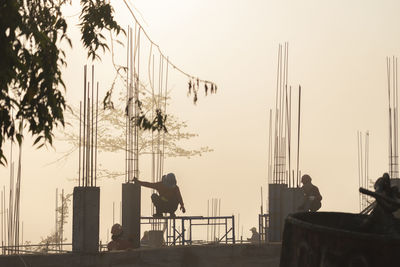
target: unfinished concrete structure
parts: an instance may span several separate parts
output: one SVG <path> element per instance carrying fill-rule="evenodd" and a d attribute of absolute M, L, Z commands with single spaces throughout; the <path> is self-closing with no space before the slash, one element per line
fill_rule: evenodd
<path fill-rule="evenodd" d="M 100 200 L 100 187 L 75 187 L 73 194 L 73 222 L 72 245 L 73 252 L 98 252 L 99 246 L 99 222 Z"/>
<path fill-rule="evenodd" d="M 97 167 L 97 134 L 98 94 L 98 82 L 97 84 L 96 105 L 94 99 L 94 66 L 92 66 L 92 83 L 87 82 L 87 67 L 85 64 L 84 69 L 84 91 L 83 114 L 83 122 L 82 119 L 82 103 L 80 103 L 79 152 L 79 178 L 78 187 L 75 187 L 73 193 L 73 220 L 72 243 L 72 252 L 99 252 L 99 223 L 100 201 L 100 188 L 96 186 L 97 174 L 96 176 Z"/>
<path fill-rule="evenodd" d="M 167 247 L 152 249 L 142 248 L 128 251 L 106 252 L 84 254 L 72 253 L 62 254 L 28 255 L 0 256 L 0 266 L 6 266 L 23 267 L 27 266 L 44 267 L 68 267 L 72 266 L 77 267 L 122 267 L 133 266 L 137 267 L 158 266 L 204 266 L 217 267 L 227 266 L 231 267 L 238 266 L 255 266 L 278 267 L 280 258 L 281 248 L 280 244 L 238 244 L 234 245 L 185 246 Z"/>
<path fill-rule="evenodd" d="M 278 65 L 276 91 L 276 104 L 274 112 L 270 109 L 269 128 L 268 174 L 268 206 L 269 210 L 267 214 L 260 215 L 260 228 L 267 228 L 258 230 L 265 235 L 261 239 L 267 241 L 281 241 L 285 218 L 291 213 L 297 212 L 298 206 L 303 202 L 303 194 L 300 185 L 300 180 L 301 174 L 299 168 L 300 134 L 300 121 L 301 87 L 298 88 L 297 117 L 297 129 L 292 126 L 292 116 L 294 112 L 291 110 L 297 110 L 293 108 L 292 97 L 292 88 L 288 84 L 288 53 L 289 55 L 288 42 L 283 45 L 279 45 L 278 56 Z M 296 162 L 292 160 L 295 153 L 291 142 L 297 139 L 297 155 Z M 292 138 L 297 130 L 297 138 Z M 264 219 L 268 219 L 268 223 L 261 222 Z"/>
<path fill-rule="evenodd" d="M 122 221 L 123 233 L 124 239 L 129 239 L 132 243 L 134 248 L 140 248 L 140 228 L 141 206 L 141 190 L 140 185 L 132 183 L 123 183 L 122 186 Z"/>
<path fill-rule="evenodd" d="M 282 240 L 282 236 L 283 232 L 285 219 L 289 214 L 297 212 L 298 206 L 302 203 L 303 199 L 303 193 L 300 187 L 291 188 L 286 184 L 269 184 L 269 224 L 267 230 L 267 241 L 278 242 Z"/>

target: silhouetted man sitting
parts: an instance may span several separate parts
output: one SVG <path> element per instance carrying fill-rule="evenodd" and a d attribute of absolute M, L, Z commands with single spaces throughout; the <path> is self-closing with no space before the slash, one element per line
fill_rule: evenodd
<path fill-rule="evenodd" d="M 112 241 L 109 242 L 107 246 L 107 247 L 109 251 L 120 250 L 125 250 L 133 248 L 133 243 L 128 240 L 126 240 L 122 238 L 123 234 L 122 226 L 121 225 L 117 223 L 118 224 L 114 224 L 111 229 L 112 237 Z"/>
<path fill-rule="evenodd" d="M 320 209 L 322 197 L 319 191 L 318 187 L 317 187 L 311 183 L 311 177 L 306 174 L 302 176 L 301 181 L 303 184 L 302 188 L 304 196 L 303 204 L 297 208 L 302 211 L 307 211 L 314 212 Z"/>
<path fill-rule="evenodd" d="M 162 217 L 164 213 L 170 213 L 170 217 L 175 217 L 175 211 L 177 210 L 178 204 L 180 204 L 180 208 L 183 213 L 186 211 L 184 205 L 182 197 L 178 186 L 176 180 L 175 176 L 172 172 L 168 174 L 163 176 L 161 182 L 152 183 L 140 181 L 136 178 L 134 178 L 134 182 L 142 186 L 154 189 L 158 191 L 159 195 L 155 193 L 151 196 L 152 201 L 156 209 L 156 213 L 152 217 Z"/>

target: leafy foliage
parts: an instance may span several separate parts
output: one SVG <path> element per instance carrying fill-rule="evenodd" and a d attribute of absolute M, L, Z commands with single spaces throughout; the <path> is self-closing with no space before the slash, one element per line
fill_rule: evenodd
<path fill-rule="evenodd" d="M 82 37 L 81 39 L 84 47 L 88 49 L 88 57 L 92 57 L 92 59 L 101 59 L 96 52 L 99 47 L 104 51 L 110 49 L 106 43 L 106 39 L 102 33 L 104 29 L 111 31 L 115 31 L 118 35 L 121 31 L 125 33 L 123 29 L 117 24 L 112 15 L 113 11 L 111 4 L 101 0 L 81 0 L 82 12 L 80 16 L 81 22 L 80 24 L 81 28 Z"/>
<path fill-rule="evenodd" d="M 52 144 L 53 134 L 53 127 L 64 124 L 65 97 L 59 87 L 65 87 L 62 77 L 61 68 L 66 65 L 65 53 L 58 45 L 64 40 L 72 46 L 71 40 L 67 36 L 67 23 L 61 11 L 61 6 L 71 2 L 66 0 L 2 0 L 0 6 L 0 123 L 0 164 L 5 165 L 7 161 L 3 149 L 3 145 L 6 140 L 17 141 L 21 144 L 23 137 L 23 131 L 26 126 L 31 134 L 36 137 L 34 144 L 40 147 L 47 143 Z M 82 9 L 81 22 L 82 42 L 88 50 L 88 57 L 99 58 L 96 51 L 100 46 L 103 50 L 107 47 L 104 36 L 100 33 L 102 29 L 112 30 L 118 33 L 122 30 L 113 17 L 113 11 L 109 3 L 104 0 L 81 0 Z"/>

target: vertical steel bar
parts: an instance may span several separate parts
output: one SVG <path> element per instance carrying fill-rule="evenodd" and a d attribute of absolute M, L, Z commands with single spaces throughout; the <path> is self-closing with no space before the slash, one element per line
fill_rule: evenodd
<path fill-rule="evenodd" d="M 394 176 L 393 175 L 392 164 L 392 127 L 391 108 L 391 93 L 390 95 L 391 86 L 390 82 L 391 78 L 390 76 L 391 66 L 390 58 L 387 57 L 387 69 L 388 87 L 388 97 L 389 115 L 389 169 L 390 177 Z"/>
<path fill-rule="evenodd" d="M 61 213 L 60 232 L 60 246 L 61 252 L 63 249 L 63 235 L 64 227 L 63 229 L 64 223 L 64 211 L 65 213 L 64 206 L 65 201 L 64 196 L 64 189 L 62 189 L 61 202 Z"/>
<path fill-rule="evenodd" d="M 219 199 L 218 215 L 220 218 L 221 214 L 221 199 Z M 218 241 L 220 238 L 220 220 L 218 217 Z"/>
<path fill-rule="evenodd" d="M 91 126 L 90 124 L 91 129 L 90 131 L 91 135 L 91 139 L 90 144 L 91 142 L 90 149 L 90 153 L 91 157 L 90 159 L 91 173 L 90 171 L 91 186 L 93 186 L 93 169 L 94 151 L 94 98 L 94 65 L 92 65 L 92 86 L 91 91 L 92 95 L 91 118 Z"/>
<path fill-rule="evenodd" d="M 299 84 L 299 93 L 298 110 L 298 129 L 297 152 L 297 188 L 299 185 L 299 181 L 300 177 L 299 176 L 299 162 L 300 144 L 300 127 L 301 109 L 301 87 Z"/>
<path fill-rule="evenodd" d="M 184 220 L 182 217 L 181 222 L 181 229 L 182 227 L 181 231 L 182 241 L 182 245 L 185 245 L 185 229 Z"/>
<path fill-rule="evenodd" d="M 359 186 L 362 186 L 362 180 L 361 171 L 361 167 L 360 160 L 361 162 L 360 153 L 360 133 L 361 132 L 357 131 L 357 140 L 358 156 L 358 168 L 359 182 Z M 361 199 L 362 197 L 360 192 L 359 195 L 359 207 L 360 211 L 362 210 Z"/>
<path fill-rule="evenodd" d="M 209 242 L 209 222 L 207 225 L 207 237 L 206 241 Z M 207 201 L 207 217 L 209 217 L 209 198 Z"/>
<path fill-rule="evenodd" d="M 97 155 L 98 149 L 97 144 L 98 136 L 98 98 L 99 84 L 97 81 L 96 103 L 96 123 L 95 140 L 95 186 L 97 186 Z"/>
<path fill-rule="evenodd" d="M 55 207 L 55 237 L 56 237 L 55 239 L 56 247 L 58 247 L 59 236 L 58 225 L 58 188 L 56 188 L 56 192 Z"/>
<path fill-rule="evenodd" d="M 90 100 L 89 93 L 90 83 L 88 83 L 88 87 L 87 110 L 87 133 L 86 138 L 87 136 L 86 145 L 86 167 L 87 165 L 86 172 L 86 186 L 89 186 L 90 176 L 90 138 L 91 134 L 90 123 Z"/>
<path fill-rule="evenodd" d="M 84 68 L 84 106 L 83 111 L 84 109 L 83 116 L 83 145 L 82 168 L 82 186 L 87 186 L 87 184 L 85 184 L 86 180 L 85 170 L 86 156 L 86 100 L 87 102 L 86 98 L 87 72 L 87 65 L 85 65 Z"/>
<path fill-rule="evenodd" d="M 79 123 L 79 162 L 78 166 L 79 164 L 78 170 L 79 168 L 78 183 L 79 188 L 81 185 L 81 131 L 82 117 L 81 119 L 82 111 L 82 103 L 80 100 L 80 106 Z"/>
<path fill-rule="evenodd" d="M 125 130 L 125 183 L 127 182 L 128 178 L 127 179 L 128 165 L 128 139 L 129 119 L 129 111 L 128 113 L 129 105 L 129 72 L 130 74 L 129 62 L 130 52 L 129 54 L 130 48 L 130 28 L 128 25 L 127 38 L 127 57 L 126 76 L 126 84 L 127 94 L 126 98 L 127 100 L 125 109 L 126 115 L 125 113 L 126 118 L 125 125 L 126 129 Z"/>
<path fill-rule="evenodd" d="M 268 146 L 268 183 L 271 183 L 272 181 L 272 160 L 272 138 L 272 109 L 270 109 L 269 124 L 269 129 Z"/>
<path fill-rule="evenodd" d="M 278 162 L 279 164 L 278 157 L 278 151 L 279 147 L 278 136 L 278 128 L 279 114 L 278 106 L 279 92 L 279 78 L 280 74 L 281 54 L 281 45 L 279 45 L 278 52 L 277 72 L 276 83 L 276 91 L 275 112 L 275 133 L 274 140 L 275 138 L 274 144 L 275 142 L 274 149 L 274 165 L 273 163 L 274 168 L 273 183 L 278 183 Z"/>
<path fill-rule="evenodd" d="M 232 226 L 232 243 L 235 244 L 235 221 L 234 216 L 233 214 L 231 218 Z"/>

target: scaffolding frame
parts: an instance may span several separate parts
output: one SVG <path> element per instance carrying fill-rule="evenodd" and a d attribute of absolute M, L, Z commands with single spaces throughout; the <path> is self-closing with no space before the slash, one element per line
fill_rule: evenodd
<path fill-rule="evenodd" d="M 258 227 L 259 235 L 259 241 L 262 242 L 267 242 L 268 240 L 268 236 L 269 220 L 269 214 L 259 214 L 259 229 Z"/>
<path fill-rule="evenodd" d="M 193 226 L 221 226 L 226 231 L 223 235 L 213 242 L 218 243 L 235 244 L 235 222 L 234 215 L 231 216 L 221 216 L 213 217 L 193 216 L 167 217 L 162 218 L 146 217 L 141 217 L 141 224 L 154 224 L 155 219 L 162 224 L 164 229 L 165 245 L 169 246 L 182 245 L 192 245 L 196 243 L 192 239 Z M 185 235 L 188 230 L 188 234 L 185 238 Z"/>

